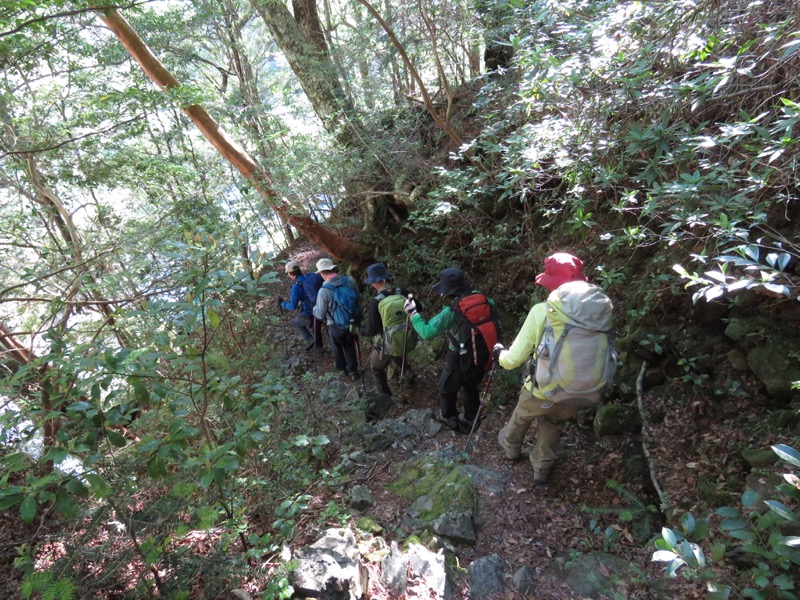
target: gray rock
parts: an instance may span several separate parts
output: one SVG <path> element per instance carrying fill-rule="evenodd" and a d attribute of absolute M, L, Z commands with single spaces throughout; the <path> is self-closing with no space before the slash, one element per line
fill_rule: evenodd
<path fill-rule="evenodd" d="M 360 450 L 358 450 L 347 455 L 342 459 L 341 466 L 341 472 L 347 474 L 362 472 L 366 473 L 368 471 L 379 462 L 379 458 L 368 454 Z"/>
<path fill-rule="evenodd" d="M 627 597 L 625 593 L 628 579 L 636 577 L 635 569 L 627 560 L 613 555 L 600 552 L 583 555 L 571 569 L 566 582 L 576 595 L 580 597 L 598 598 L 601 594 L 611 592 L 617 597 Z"/>
<path fill-rule="evenodd" d="M 503 585 L 504 573 L 508 566 L 505 560 L 497 554 L 493 554 L 485 557 L 478 558 L 469 565 L 468 572 L 470 587 L 469 598 L 477 600 L 482 599 L 491 594 L 503 591 Z"/>
<path fill-rule="evenodd" d="M 315 598 L 322 600 L 359 600 L 366 594 L 368 587 L 368 572 L 358 559 L 359 553 L 353 532 L 348 529 L 328 529 L 320 539 L 309 547 L 299 549 L 294 556 L 298 561 L 298 566 L 289 576 L 297 596 Z"/>
<path fill-rule="evenodd" d="M 397 439 L 393 436 L 384 432 L 373 432 L 365 435 L 363 439 L 363 446 L 365 451 L 369 453 L 379 452 L 390 448 Z"/>
<path fill-rule="evenodd" d="M 438 599 L 449 600 L 452 594 L 452 590 L 446 573 L 444 556 L 440 553 L 434 553 L 422 545 L 411 543 L 407 554 L 409 567 L 422 578 Z"/>
<path fill-rule="evenodd" d="M 311 545 L 311 548 L 329 550 L 350 558 L 356 558 L 359 554 L 355 536 L 352 530 L 345 528 L 332 528 L 325 531 L 320 539 Z"/>
<path fill-rule="evenodd" d="M 355 485 L 352 489 L 350 495 L 350 507 L 355 510 L 360 511 L 368 510 L 367 509 L 374 505 L 374 499 L 369 489 L 363 485 Z"/>
<path fill-rule="evenodd" d="M 424 495 L 417 498 L 406 510 L 409 515 L 416 518 L 425 513 L 432 510 L 433 506 L 433 500 L 431 496 L 427 495 Z"/>
<path fill-rule="evenodd" d="M 407 438 L 416 438 L 418 435 L 418 430 L 404 421 L 397 419 L 390 419 L 383 421 L 382 426 L 385 431 L 400 439 Z"/>
<path fill-rule="evenodd" d="M 359 554 L 354 534 L 348 529 L 328 529 L 320 539 L 309 547 L 302 548 L 295 553 L 295 557 L 298 561 L 298 566 L 289 576 L 297 596 L 319 598 L 323 600 L 356 600 L 362 598 L 368 587 L 368 572 L 358 559 Z"/>
<path fill-rule="evenodd" d="M 535 597 L 534 577 L 535 573 L 531 568 L 526 565 L 517 570 L 512 577 L 515 589 L 526 597 Z"/>
<path fill-rule="evenodd" d="M 395 541 L 392 541 L 390 552 L 381 562 L 381 582 L 397 597 L 401 597 L 405 595 L 406 591 L 406 586 L 408 563 L 408 559 L 402 552 Z"/>
<path fill-rule="evenodd" d="M 433 418 L 433 412 L 429 409 L 409 409 L 399 417 L 417 429 L 422 429 L 426 421 Z"/>
<path fill-rule="evenodd" d="M 462 468 L 462 472 L 468 476 L 477 486 L 483 489 L 493 496 L 497 496 L 504 492 L 510 480 L 510 477 L 498 470 L 486 468 L 471 464 L 467 464 Z"/>
<path fill-rule="evenodd" d="M 454 512 L 443 514 L 435 519 L 431 524 L 432 529 L 436 534 L 449 539 L 457 544 L 474 545 L 476 538 L 476 534 L 473 522 L 473 514 L 466 512 Z"/>

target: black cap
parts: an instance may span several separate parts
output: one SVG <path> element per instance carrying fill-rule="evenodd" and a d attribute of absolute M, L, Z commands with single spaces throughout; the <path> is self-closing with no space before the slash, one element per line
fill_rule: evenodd
<path fill-rule="evenodd" d="M 465 276 L 464 272 L 460 269 L 456 268 L 449 268 L 441 271 L 439 283 L 433 286 L 433 291 L 443 296 L 456 296 L 470 293 L 472 290 L 472 286 Z"/>

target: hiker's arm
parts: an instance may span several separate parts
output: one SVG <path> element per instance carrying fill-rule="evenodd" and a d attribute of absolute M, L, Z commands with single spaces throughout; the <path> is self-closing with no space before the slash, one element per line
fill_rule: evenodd
<path fill-rule="evenodd" d="M 284 301 L 281 305 L 283 309 L 290 310 L 296 310 L 302 299 L 303 294 L 301 286 L 296 283 L 292 285 L 291 290 L 290 300 Z"/>
<path fill-rule="evenodd" d="M 330 291 L 321 288 L 317 296 L 317 300 L 314 308 L 312 312 L 315 318 L 321 321 L 326 320 L 328 310 L 328 306 Z"/>
<path fill-rule="evenodd" d="M 538 303 L 531 308 L 521 329 L 510 347 L 500 353 L 499 360 L 500 366 L 508 370 L 513 369 L 521 365 L 530 357 L 534 350 L 538 345 L 541 337 L 547 312 L 547 305 L 544 303 Z"/>
<path fill-rule="evenodd" d="M 418 313 L 411 317 L 411 322 L 418 335 L 423 339 L 431 339 L 444 334 L 449 330 L 452 325 L 454 317 L 452 309 L 447 305 L 442 311 L 427 321 Z"/>

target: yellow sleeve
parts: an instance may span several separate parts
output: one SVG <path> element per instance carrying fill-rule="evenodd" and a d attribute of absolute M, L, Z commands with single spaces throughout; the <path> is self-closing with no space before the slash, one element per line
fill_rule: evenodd
<path fill-rule="evenodd" d="M 532 354 L 539 344 L 543 332 L 547 310 L 547 304 L 543 302 L 534 305 L 530 310 L 522 327 L 514 341 L 508 349 L 501 352 L 499 358 L 499 365 L 505 369 L 510 370 L 523 364 Z"/>

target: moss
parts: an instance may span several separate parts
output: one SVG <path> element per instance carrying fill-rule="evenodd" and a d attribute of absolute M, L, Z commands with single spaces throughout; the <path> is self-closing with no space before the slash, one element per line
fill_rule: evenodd
<path fill-rule="evenodd" d="M 476 508 L 478 496 L 471 479 L 462 472 L 461 465 L 446 460 L 424 457 L 409 464 L 396 482 L 387 487 L 402 497 L 411 500 L 426 496 L 431 500 L 431 509 L 423 510 L 418 516 L 422 522 L 427 523 L 446 513 L 461 510 L 473 512 Z"/>
<path fill-rule="evenodd" d="M 375 535 L 380 535 L 383 531 L 383 527 L 379 523 L 372 519 L 365 516 L 363 516 L 358 518 L 356 525 L 359 530 Z"/>

